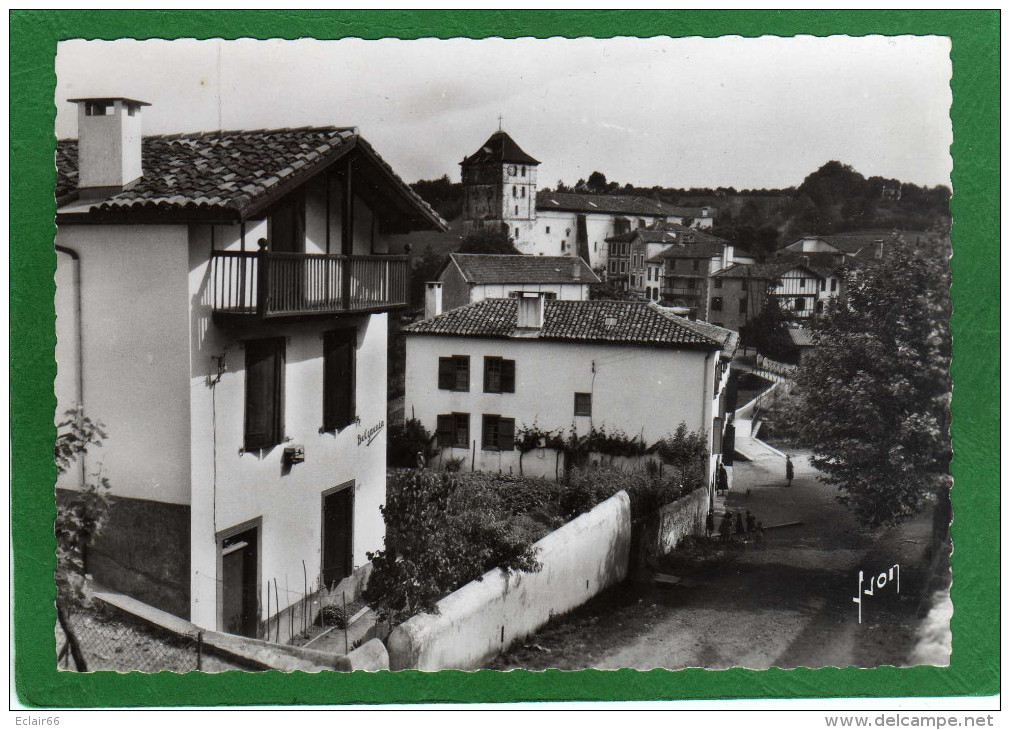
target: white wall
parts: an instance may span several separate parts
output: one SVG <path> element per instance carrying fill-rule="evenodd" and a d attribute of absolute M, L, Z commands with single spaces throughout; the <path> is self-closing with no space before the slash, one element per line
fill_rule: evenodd
<path fill-rule="evenodd" d="M 405 391 L 405 413 L 412 413 L 432 432 L 436 430 L 437 415 L 455 412 L 469 413 L 471 449 L 445 449 L 442 458 L 466 458 L 465 468 L 471 468 L 472 441 L 476 441 L 476 468 L 480 470 L 519 474 L 519 451 L 485 451 L 481 449 L 482 414 L 494 414 L 515 419 L 516 430 L 534 423 L 542 430 L 561 429 L 567 434 L 574 424 L 579 433 L 587 433 L 591 427 L 623 430 L 629 437 L 642 434 L 648 445 L 675 431 L 682 421 L 691 430 L 710 430 L 714 369 L 712 354 L 697 350 L 680 350 L 600 344 L 561 343 L 516 339 L 502 340 L 421 335 L 406 336 L 407 365 Z M 484 356 L 500 356 L 516 360 L 516 393 L 496 394 L 483 392 Z M 438 357 L 467 354 L 470 358 L 470 392 L 459 392 L 437 389 Z M 553 451 L 548 456 L 531 452 L 523 458 L 523 474 L 537 474 L 538 462 L 547 474 L 554 475 Z M 593 392 L 592 418 L 574 415 L 574 392 Z"/>
<path fill-rule="evenodd" d="M 109 478 L 115 495 L 178 504 L 190 503 L 188 342 L 187 235 L 185 226 L 63 225 L 59 227 L 55 244 L 76 250 L 80 256 L 84 408 L 88 416 L 105 424 L 109 435 L 103 446 L 88 454 L 87 472 L 92 473 L 100 464 Z M 75 297 L 70 256 L 59 254 L 57 272 L 57 419 L 77 401 L 77 367 L 73 310 Z"/>
<path fill-rule="evenodd" d="M 535 247 L 532 252 L 545 255 L 577 255 L 577 213 L 571 212 L 538 209 L 535 227 Z M 614 236 L 614 220 L 618 217 L 624 217 L 630 220 L 633 229 L 638 227 L 638 218 L 643 218 L 648 225 L 658 219 L 650 216 L 618 216 L 613 214 L 595 213 L 586 213 L 586 221 L 590 259 L 589 264 L 594 269 L 605 268 L 608 260 L 606 238 Z M 561 241 L 565 241 L 565 251 L 561 249 Z"/>
<path fill-rule="evenodd" d="M 387 322 L 385 314 L 281 325 L 267 324 L 228 328 L 213 323 L 206 288 L 209 251 L 209 227 L 195 227 L 190 240 L 190 288 L 194 296 L 191 332 L 192 361 L 186 386 L 191 404 L 193 509 L 192 514 L 192 621 L 203 627 L 216 628 L 217 533 L 256 518 L 261 518 L 262 606 L 266 609 L 266 582 L 276 579 L 281 593 L 281 607 L 296 601 L 303 588 L 303 559 L 311 588 L 320 569 L 322 492 L 354 479 L 355 483 L 353 557 L 355 568 L 366 563 L 365 552 L 381 548 L 384 529 L 379 507 L 385 500 L 385 427 L 369 445 L 359 445 L 357 436 L 386 419 L 386 378 Z M 283 444 L 261 452 L 242 453 L 244 428 L 245 353 L 242 339 L 286 336 L 285 405 L 285 434 L 305 448 L 305 462 L 286 469 L 282 464 Z M 357 326 L 356 403 L 360 424 L 352 424 L 336 434 L 320 432 L 322 414 L 323 350 L 322 332 L 339 326 Z M 208 376 L 217 374 L 213 356 L 226 355 L 227 368 L 214 388 L 208 385 Z M 220 246 L 223 230 L 218 226 L 215 236 Z M 285 583 L 293 592 L 285 602 Z"/>
<path fill-rule="evenodd" d="M 419 614 L 394 629 L 387 642 L 391 671 L 413 668 L 425 671 L 478 668 L 489 658 L 508 648 L 513 641 L 530 636 L 553 617 L 574 609 L 602 590 L 623 580 L 627 574 L 631 535 L 630 498 L 622 491 L 535 543 L 542 568 L 539 573 L 518 573 L 507 577 L 496 568 L 439 601 L 437 614 Z"/>

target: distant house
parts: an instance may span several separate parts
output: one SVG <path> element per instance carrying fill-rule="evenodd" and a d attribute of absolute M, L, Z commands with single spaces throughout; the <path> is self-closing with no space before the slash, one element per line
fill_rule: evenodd
<path fill-rule="evenodd" d="M 791 319 L 803 320 L 823 311 L 828 298 L 839 295 L 844 274 L 839 270 L 828 270 L 805 263 L 802 256 L 785 258 L 762 264 L 737 264 L 714 273 L 712 277 L 710 320 L 737 331 L 761 312 L 768 296 L 776 299 L 782 312 Z"/>
<path fill-rule="evenodd" d="M 75 407 L 106 425 L 110 436 L 57 484 L 60 500 L 100 467 L 111 483 L 114 505 L 105 534 L 88 550 L 87 569 L 97 581 L 209 629 L 261 636 L 265 621 L 299 604 L 303 587 L 347 585 L 351 596 L 372 552 L 383 545 L 384 526 L 379 507 L 385 500 L 387 312 L 408 304 L 408 261 L 388 254 L 389 234 L 446 226 L 436 213 L 409 189 L 355 129 L 331 127 L 141 136 L 142 102 L 123 98 L 79 99 L 79 138 L 57 142 L 56 417 Z"/>
<path fill-rule="evenodd" d="M 645 197 L 622 195 L 603 195 L 541 191 L 537 197 L 537 253 L 549 254 L 580 255 L 579 250 L 584 251 L 592 268 L 608 270 L 608 247 L 606 243 L 610 237 L 649 226 L 659 221 L 681 224 L 690 222 L 691 227 L 698 229 L 711 227 L 715 210 L 711 208 L 683 208 Z"/>
<path fill-rule="evenodd" d="M 848 258 L 871 259 L 879 259 L 883 257 L 889 245 L 894 241 L 898 234 L 891 231 L 864 231 L 859 232 L 825 235 L 813 235 L 805 236 L 779 249 L 776 253 L 776 257 L 788 257 L 796 255 L 807 255 L 810 262 L 822 266 L 830 266 L 842 264 Z"/>
<path fill-rule="evenodd" d="M 789 327 L 787 330 L 789 337 L 798 354 L 798 364 L 803 364 L 804 359 L 808 357 L 810 352 L 815 346 L 808 329 L 799 327 Z"/>
<path fill-rule="evenodd" d="M 581 257 L 595 270 L 607 268 L 606 238 L 662 220 L 689 225 L 695 228 L 711 228 L 717 210 L 710 207 L 682 207 L 640 196 L 563 193 L 537 190 L 537 171 L 540 161 L 525 152 L 506 132 L 499 130 L 490 136 L 484 144 L 460 163 L 463 188 L 464 235 L 476 230 L 503 231 L 521 253 L 551 256 Z"/>
<path fill-rule="evenodd" d="M 486 299 L 516 297 L 524 293 L 542 293 L 549 298 L 564 300 L 588 300 L 590 285 L 601 282 L 599 278 L 581 258 L 554 256 L 497 255 L 452 253 L 436 278 L 442 285 L 442 309 L 447 310 Z"/>
<path fill-rule="evenodd" d="M 680 424 L 709 434 L 713 468 L 721 448 L 727 406 L 724 394 L 737 337 L 734 332 L 680 318 L 646 302 L 550 300 L 539 294 L 526 294 L 517 299 L 488 299 L 406 326 L 406 409 L 436 434 L 441 454 L 436 464 L 452 458 L 462 459 L 469 469 L 555 476 L 556 458 L 540 449 L 521 458 L 515 447 L 515 435 L 528 427 L 586 434 L 596 427 L 640 437 L 649 445 L 674 432 Z"/>
<path fill-rule="evenodd" d="M 707 284 L 704 280 L 710 273 L 727 266 L 735 260 L 733 245 L 709 233 L 668 221 L 658 221 L 650 225 L 608 238 L 608 279 L 618 282 L 623 289 L 635 292 L 652 301 L 664 301 L 669 304 L 690 309 L 703 319 L 707 316 L 705 307 Z"/>

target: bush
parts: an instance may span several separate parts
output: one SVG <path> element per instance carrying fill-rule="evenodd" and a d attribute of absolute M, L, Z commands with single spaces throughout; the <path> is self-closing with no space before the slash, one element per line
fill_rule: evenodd
<path fill-rule="evenodd" d="M 381 508 L 386 527 L 385 549 L 367 555 L 374 565 L 364 596 L 377 610 L 380 617 L 398 623 L 419 612 L 436 612 L 439 598 L 473 580 L 479 580 L 487 570 L 497 567 L 505 571 L 537 572 L 540 568 L 533 546 L 534 536 L 503 507 L 501 499 L 479 500 L 456 474 L 417 470 L 390 472 L 387 486 L 387 504 Z"/>
<path fill-rule="evenodd" d="M 417 466 L 417 453 L 423 453 L 426 460 L 437 454 L 437 450 L 432 446 L 434 437 L 432 433 L 426 430 L 422 423 L 416 419 L 407 419 L 404 424 L 391 424 L 387 441 L 387 454 L 389 466 L 399 468 L 412 468 Z"/>

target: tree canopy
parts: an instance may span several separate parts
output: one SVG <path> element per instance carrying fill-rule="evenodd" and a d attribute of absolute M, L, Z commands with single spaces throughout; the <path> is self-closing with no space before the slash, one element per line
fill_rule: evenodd
<path fill-rule="evenodd" d="M 840 501 L 849 505 L 861 523 L 868 526 L 892 525 L 915 514 L 936 498 L 945 499 L 951 483 L 949 468 L 952 453 L 949 433 L 951 382 L 948 374 L 951 355 L 948 242 L 939 236 L 914 243 L 900 240 L 880 263 L 848 275 L 845 300 L 833 303 L 822 317 L 814 318 L 810 331 L 815 347 L 799 368 L 796 379 L 800 404 L 793 417 L 804 440 L 813 447 L 813 463 L 823 474 L 822 480 L 841 489 Z"/>

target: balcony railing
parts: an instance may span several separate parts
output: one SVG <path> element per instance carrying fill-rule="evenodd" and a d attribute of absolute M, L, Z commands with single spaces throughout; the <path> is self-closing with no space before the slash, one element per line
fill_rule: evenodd
<path fill-rule="evenodd" d="M 318 315 L 362 311 L 374 311 L 406 306 L 409 294 L 408 259 L 404 256 L 370 255 L 360 256 L 267 252 L 214 251 L 211 262 L 211 294 L 214 313 L 258 316 L 262 318 Z"/>

